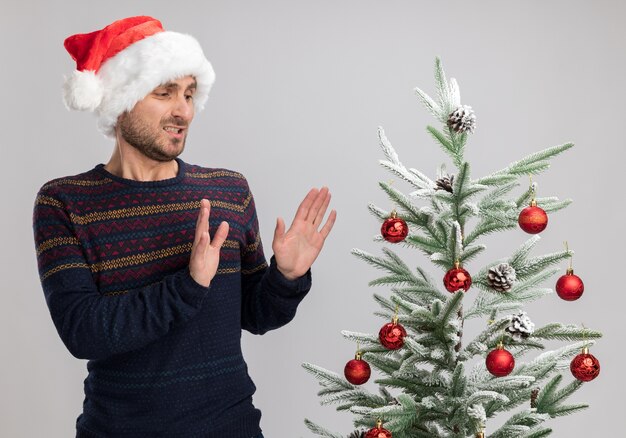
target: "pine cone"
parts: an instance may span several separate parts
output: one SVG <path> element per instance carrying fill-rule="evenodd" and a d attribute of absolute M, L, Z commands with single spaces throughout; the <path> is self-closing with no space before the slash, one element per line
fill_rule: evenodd
<path fill-rule="evenodd" d="M 456 132 L 461 133 L 470 132 L 474 132 L 476 125 L 476 118 L 475 114 L 470 106 L 460 106 L 452 112 L 448 117 L 447 123 L 450 128 Z"/>
<path fill-rule="evenodd" d="M 531 390 L 531 394 L 530 405 L 532 409 L 535 409 L 537 406 L 537 400 L 539 393 L 539 388 Z"/>
<path fill-rule="evenodd" d="M 392 400 L 388 401 L 388 405 L 400 405 L 400 403 L 397 398 L 394 397 Z"/>
<path fill-rule="evenodd" d="M 453 189 L 454 175 L 445 175 L 440 178 L 436 180 L 436 185 L 435 190 L 445 190 L 451 193 L 453 193 Z"/>
<path fill-rule="evenodd" d="M 507 332 L 517 341 L 528 338 L 534 331 L 535 326 L 527 315 L 525 311 L 520 311 L 520 313 L 516 315 L 511 315 L 511 324 L 504 330 Z"/>
<path fill-rule="evenodd" d="M 497 265 L 490 268 L 488 274 L 488 280 L 491 287 L 500 292 L 506 292 L 510 290 L 513 284 L 516 280 L 516 275 L 515 271 L 513 267 L 506 263 L 501 263 Z"/>
<path fill-rule="evenodd" d="M 355 430 L 355 431 L 351 433 L 348 437 L 349 438 L 365 438 L 367 432 L 363 430 Z"/>

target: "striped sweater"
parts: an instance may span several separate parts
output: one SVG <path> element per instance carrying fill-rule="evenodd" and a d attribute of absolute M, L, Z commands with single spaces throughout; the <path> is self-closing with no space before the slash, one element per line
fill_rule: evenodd
<path fill-rule="evenodd" d="M 178 158 L 179 169 L 176 178 L 146 182 L 124 179 L 107 172 L 102 164 L 83 174 L 52 180 L 40 189 L 34 205 L 33 224 L 40 279 L 54 325 L 68 350 L 77 358 L 88 359 L 83 411 L 77 420 L 77 437 L 199 437 L 250 438 L 260 434 L 260 412 L 251 404 L 255 387 L 249 376 L 240 345 L 242 328 L 258 335 L 284 325 L 294 317 L 298 305 L 311 287 L 310 272 L 292 282 L 281 275 L 272 259 L 268 267 L 263 252 L 254 204 L 246 179 L 241 174 L 223 169 L 209 169 L 184 163 Z M 224 220 L 230 224 L 229 236 L 223 246 L 217 273 L 208 289 L 198 284 L 190 276 L 188 265 L 201 198 L 211 200 L 210 233 Z"/>

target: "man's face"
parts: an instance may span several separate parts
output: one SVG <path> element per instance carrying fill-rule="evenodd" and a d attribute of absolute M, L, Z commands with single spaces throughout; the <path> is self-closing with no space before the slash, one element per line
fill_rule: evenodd
<path fill-rule="evenodd" d="M 117 126 L 120 134 L 126 142 L 149 158 L 160 162 L 171 161 L 183 152 L 189 126 L 194 116 L 193 96 L 196 89 L 196 81 L 191 75 L 168 82 L 156 88 L 142 100 L 138 102 L 130 112 L 125 112 L 119 117 Z"/>

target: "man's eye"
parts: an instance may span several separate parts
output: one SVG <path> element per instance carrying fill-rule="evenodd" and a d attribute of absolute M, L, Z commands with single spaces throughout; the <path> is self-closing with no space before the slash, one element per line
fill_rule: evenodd
<path fill-rule="evenodd" d="M 185 96 L 186 100 L 193 100 L 193 95 L 187 95 Z"/>
<path fill-rule="evenodd" d="M 168 97 L 169 95 L 169 93 L 167 92 L 156 92 L 158 93 L 154 93 L 159 97 Z"/>

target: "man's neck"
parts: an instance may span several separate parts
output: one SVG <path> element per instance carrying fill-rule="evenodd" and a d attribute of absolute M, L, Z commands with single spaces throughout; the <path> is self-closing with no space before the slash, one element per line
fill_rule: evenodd
<path fill-rule="evenodd" d="M 173 178 L 177 176 L 178 172 L 178 162 L 175 160 L 164 162 L 153 160 L 133 149 L 126 149 L 122 157 L 118 148 L 116 147 L 109 161 L 104 167 L 108 172 L 119 177 L 139 181 L 155 181 Z"/>

